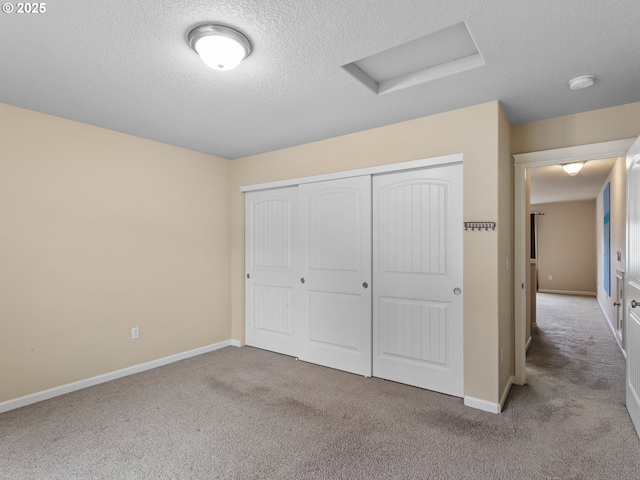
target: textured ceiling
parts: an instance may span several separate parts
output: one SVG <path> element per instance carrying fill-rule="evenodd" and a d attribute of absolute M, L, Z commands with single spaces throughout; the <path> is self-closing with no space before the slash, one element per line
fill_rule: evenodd
<path fill-rule="evenodd" d="M 512 125 L 638 101 L 640 101 L 639 0 L 596 1 L 588 0 L 485 1 L 469 0 L 226 0 L 208 1 L 146 0 L 59 0 L 47 3 L 45 14 L 0 14 L 0 102 L 2 102 L 231 159 L 313 141 L 494 100 L 501 101 Z M 341 66 L 433 33 L 464 21 L 486 64 L 482 67 L 378 96 L 351 76 Z M 185 37 L 194 26 L 210 20 L 237 26 L 253 40 L 254 53 L 233 72 L 219 72 L 208 69 L 188 46 Z M 566 87 L 569 79 L 582 74 L 596 74 L 596 84 L 590 89 L 572 92 Z"/>

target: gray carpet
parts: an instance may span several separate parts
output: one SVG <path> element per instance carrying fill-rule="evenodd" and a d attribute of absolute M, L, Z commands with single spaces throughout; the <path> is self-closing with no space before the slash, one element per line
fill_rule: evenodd
<path fill-rule="evenodd" d="M 459 399 L 378 379 L 368 379 L 306 363 L 249 347 L 225 349 L 45 401 L 0 415 L 0 479 L 513 479 L 637 479 L 640 475 L 640 444 L 624 406 L 624 361 L 594 299 L 544 294 L 539 295 L 539 318 L 528 360 L 529 385 L 512 389 L 503 414 L 496 415 L 464 407 Z"/>

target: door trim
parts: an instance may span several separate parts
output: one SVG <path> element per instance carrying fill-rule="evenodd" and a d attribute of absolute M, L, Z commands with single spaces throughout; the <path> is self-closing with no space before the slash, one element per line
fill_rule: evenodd
<path fill-rule="evenodd" d="M 341 179 L 350 177 L 381 174 L 408 170 L 442 166 L 450 164 L 462 163 L 463 159 L 463 153 L 451 154 L 417 160 L 387 164 L 378 166 L 337 172 L 312 176 L 302 177 L 279 181 L 242 186 L 240 190 L 244 192 L 284 187 L 316 182 Z"/>
<path fill-rule="evenodd" d="M 613 157 L 625 156 L 630 148 L 637 139 L 628 138 L 619 140 L 582 145 L 513 155 L 514 161 L 514 235 L 514 243 L 515 271 L 514 275 L 515 333 L 515 383 L 519 385 L 526 385 L 526 298 L 525 294 L 528 284 L 526 276 L 526 237 L 525 232 L 527 217 L 526 213 L 527 207 L 525 200 L 526 186 L 525 174 L 527 168 L 558 164 L 601 159 Z"/>

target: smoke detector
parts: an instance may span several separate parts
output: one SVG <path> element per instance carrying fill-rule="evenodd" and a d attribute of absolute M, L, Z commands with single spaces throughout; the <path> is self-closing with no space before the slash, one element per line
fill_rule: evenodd
<path fill-rule="evenodd" d="M 582 75 L 584 76 L 579 76 L 572 79 L 568 82 L 569 86 L 571 90 L 578 90 L 586 88 L 591 86 L 594 84 L 595 76 L 593 75 Z"/>

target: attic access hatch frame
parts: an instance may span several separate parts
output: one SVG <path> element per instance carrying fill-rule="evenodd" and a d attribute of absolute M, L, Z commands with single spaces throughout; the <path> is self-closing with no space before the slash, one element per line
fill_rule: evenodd
<path fill-rule="evenodd" d="M 342 66 L 342 68 L 378 96 L 422 84 L 484 66 L 486 64 L 468 28 L 464 21 L 357 60 Z"/>

